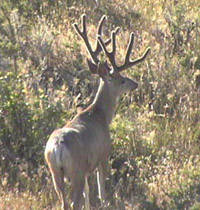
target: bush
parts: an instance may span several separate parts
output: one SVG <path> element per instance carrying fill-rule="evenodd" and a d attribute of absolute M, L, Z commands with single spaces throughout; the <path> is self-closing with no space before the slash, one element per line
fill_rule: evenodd
<path fill-rule="evenodd" d="M 113 149 L 109 162 L 111 170 L 107 183 L 109 196 L 110 209 L 197 209 L 200 194 L 199 147 L 200 135 L 199 126 L 200 82 L 199 17 L 197 1 L 176 1 L 168 3 L 167 1 L 125 1 L 109 1 L 101 0 L 98 9 L 86 1 L 19 1 L 3 1 L 0 8 L 0 149 L 1 155 L 0 166 L 2 192 L 0 197 L 3 209 L 24 205 L 24 209 L 33 208 L 37 209 L 58 208 L 57 198 L 54 191 L 50 175 L 44 162 L 43 153 L 47 139 L 53 130 L 64 125 L 76 112 L 76 105 L 86 106 L 94 96 L 97 80 L 86 69 L 85 58 L 87 54 L 82 43 L 75 35 L 70 23 L 77 21 L 80 14 L 84 12 L 91 15 L 88 19 L 89 38 L 93 40 L 97 22 L 102 14 L 108 14 L 108 19 L 105 29 L 105 34 L 116 26 L 121 26 L 124 32 L 118 35 L 117 41 L 119 54 L 118 58 L 120 63 L 125 53 L 125 41 L 132 30 L 135 35 L 135 50 L 132 57 L 141 55 L 145 47 L 149 45 L 152 49 L 151 54 L 145 63 L 139 65 L 127 72 L 128 76 L 136 78 L 141 87 L 133 93 L 123 97 L 117 110 L 117 114 L 110 128 L 113 141 Z M 92 205 L 98 208 L 99 202 L 95 199 L 97 191 L 91 190 Z M 95 178 L 90 178 L 90 184 L 96 185 Z"/>

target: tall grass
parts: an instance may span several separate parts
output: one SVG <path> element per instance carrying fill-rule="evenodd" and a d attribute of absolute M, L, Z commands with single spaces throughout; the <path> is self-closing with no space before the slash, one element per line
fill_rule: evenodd
<path fill-rule="evenodd" d="M 84 57 L 88 56 L 83 43 L 74 33 L 71 23 L 79 21 L 81 13 L 87 14 L 90 39 L 94 41 L 98 21 L 103 13 L 109 16 L 105 28 L 105 37 L 109 36 L 109 32 L 117 26 L 122 28 L 117 40 L 119 64 L 123 60 L 129 35 L 132 30 L 136 36 L 132 56 L 137 57 L 142 54 L 147 46 L 151 46 L 151 54 L 145 62 L 131 69 L 126 74 L 139 82 L 139 88 L 133 93 L 127 95 L 122 98 L 118 107 L 116 116 L 110 128 L 113 141 L 113 150 L 109 160 L 110 172 L 107 182 L 107 188 L 110 204 L 107 209 L 199 209 L 200 188 L 200 145 L 200 24 L 200 4 L 198 0 L 168 1 L 164 0 L 150 1 L 109 1 L 101 0 L 98 8 L 88 1 L 33 1 L 29 3 L 25 1 L 3 1 L 0 12 L 0 141 L 0 149 L 1 153 L 0 166 L 1 185 L 0 200 L 0 209 L 60 209 L 58 200 L 53 188 L 51 178 L 43 158 L 43 150 L 49 135 L 54 129 L 62 126 L 76 114 L 76 106 L 86 106 L 90 103 L 99 80 L 88 72 Z M 90 193 L 93 209 L 99 209 L 100 203 L 97 198 L 95 188 Z M 95 177 L 91 177 L 90 182 L 92 186 L 96 185 Z M 70 192 L 70 185 L 67 184 L 66 190 Z"/>

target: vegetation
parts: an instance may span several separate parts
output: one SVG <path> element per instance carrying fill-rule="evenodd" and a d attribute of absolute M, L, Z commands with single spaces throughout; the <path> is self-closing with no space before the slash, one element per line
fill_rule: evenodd
<path fill-rule="evenodd" d="M 0 9 L 0 151 L 1 155 L 0 164 L 0 209 L 60 209 L 58 200 L 53 188 L 52 181 L 43 157 L 44 147 L 48 137 L 54 129 L 62 126 L 75 115 L 77 106 L 87 106 L 93 97 L 99 80 L 89 73 L 85 59 L 87 55 L 84 44 L 73 31 L 72 23 L 79 21 L 81 13 L 86 13 L 88 17 L 90 38 L 94 40 L 96 32 L 96 24 L 103 14 L 108 15 L 106 34 L 117 26 L 121 26 L 121 32 L 118 36 L 119 63 L 124 52 L 130 32 L 135 32 L 135 48 L 132 56 L 136 57 L 142 53 L 147 46 L 151 46 L 151 54 L 146 61 L 130 70 L 127 74 L 138 81 L 141 86 L 135 92 L 123 97 L 111 127 L 113 142 L 113 150 L 109 161 L 111 170 L 107 182 L 110 203 L 107 209 L 146 209 L 150 210 L 163 209 L 189 209 L 193 210 L 200 209 L 200 4 L 199 0 L 168 1 L 164 0 L 147 1 L 131 0 L 124 1 L 120 0 L 114 1 L 99 0 L 100 5 L 97 9 L 92 1 L 66 0 L 34 0 L 30 1 L 22 0 L 1 0 Z M 91 189 L 91 202 L 95 209 L 100 209 L 100 203 L 96 197 L 95 187 Z M 96 185 L 95 177 L 91 177 L 90 182 L 92 186 Z"/>

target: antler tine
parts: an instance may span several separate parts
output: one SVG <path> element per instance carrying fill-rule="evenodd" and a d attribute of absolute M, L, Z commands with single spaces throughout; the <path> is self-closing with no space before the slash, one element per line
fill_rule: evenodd
<path fill-rule="evenodd" d="M 134 34 L 133 31 L 130 35 L 129 42 L 127 49 L 127 53 L 125 59 L 125 63 L 128 63 L 129 61 L 131 52 L 133 47 L 134 39 Z"/>
<path fill-rule="evenodd" d="M 110 53 L 106 48 L 106 46 L 105 44 L 100 36 L 99 35 L 98 40 L 102 47 L 104 52 L 108 58 L 112 66 L 112 70 L 118 72 L 122 71 L 141 62 L 146 58 L 150 51 L 150 48 L 147 48 L 144 54 L 139 58 L 135 60 L 131 61 L 130 58 L 131 52 L 133 47 L 134 39 L 134 35 L 132 32 L 130 35 L 129 43 L 127 49 L 127 51 L 124 64 L 120 66 L 117 66 L 115 61 L 116 45 L 116 33 L 118 32 L 119 28 L 117 28 L 116 31 L 113 31 L 111 36 L 112 44 L 112 49 Z"/>
<path fill-rule="evenodd" d="M 82 16 L 82 23 L 83 33 L 87 35 L 86 24 L 86 15 L 84 13 Z"/>
<path fill-rule="evenodd" d="M 123 66 L 117 67 L 116 71 L 117 70 L 119 72 L 120 72 L 137 64 L 145 60 L 145 59 L 149 53 L 151 49 L 149 48 L 151 47 L 147 48 L 143 55 L 139 58 L 132 61 L 130 61 L 130 60 L 122 65 Z"/>
<path fill-rule="evenodd" d="M 102 33 L 102 27 L 104 22 L 107 18 L 107 16 L 106 15 L 102 16 L 102 17 L 99 24 L 97 37 L 97 41 L 95 53 L 99 54 L 101 52 L 102 48 L 102 47 L 98 40 L 98 37 L 101 37 Z M 106 40 L 104 44 L 105 44 L 105 46 L 109 45 L 111 43 L 112 39 L 110 38 L 107 40 Z M 115 31 L 116 35 L 118 33 L 120 28 L 118 26 Z"/>
<path fill-rule="evenodd" d="M 124 70 L 137 64 L 141 62 L 146 58 L 150 51 L 150 48 L 147 48 L 144 54 L 139 58 L 132 61 L 130 59 L 131 52 L 133 47 L 134 39 L 134 35 L 132 32 L 130 35 L 129 43 L 127 49 L 127 51 L 124 64 L 121 66 L 116 68 L 117 72 L 118 70 L 119 72 Z"/>
<path fill-rule="evenodd" d="M 102 50 L 101 46 L 98 41 L 98 36 L 101 36 L 102 34 L 102 29 L 104 21 L 108 18 L 107 17 L 106 15 L 103 15 L 99 23 L 97 37 L 96 44 L 96 48 L 94 52 L 98 55 L 101 51 Z M 108 40 L 110 42 L 106 43 L 108 44 L 111 42 Z"/>
<path fill-rule="evenodd" d="M 116 53 L 116 35 L 115 31 L 112 31 L 111 37 L 112 43 L 112 53 L 114 57 Z"/>
<path fill-rule="evenodd" d="M 81 19 L 82 25 L 82 30 L 79 29 L 77 24 L 75 22 L 74 27 L 77 33 L 81 36 L 85 43 L 88 51 L 93 60 L 95 64 L 99 63 L 99 61 L 97 57 L 102 50 L 101 46 L 97 39 L 96 49 L 94 50 L 92 50 L 92 48 L 89 42 L 87 34 L 86 21 L 86 16 L 87 15 L 83 14 Z M 97 32 L 97 37 L 102 35 L 102 32 L 103 24 L 107 18 L 106 15 L 103 15 L 99 23 L 98 29 Z M 107 46 L 111 41 L 111 39 L 109 39 L 105 42 L 105 46 Z"/>
<path fill-rule="evenodd" d="M 98 35 L 100 35 L 101 37 L 102 33 L 102 27 L 104 22 L 107 18 L 106 14 L 105 16 L 104 14 L 101 18 L 100 23 L 99 21 L 98 31 Z"/>
<path fill-rule="evenodd" d="M 86 15 L 84 14 L 81 19 L 82 19 L 82 31 L 79 29 L 77 23 L 73 24 L 75 29 L 77 33 L 81 36 L 85 43 L 88 51 L 94 62 L 94 63 L 98 63 L 99 61 L 97 57 L 98 53 L 92 50 L 91 46 L 88 39 L 86 25 Z M 100 31 L 101 33 L 101 30 Z"/>
<path fill-rule="evenodd" d="M 79 29 L 77 23 L 74 23 L 73 25 L 77 33 L 83 38 L 87 37 L 86 36 L 86 16 L 84 13 L 81 18 L 82 24 L 82 31 Z"/>
<path fill-rule="evenodd" d="M 116 31 L 112 31 L 111 38 L 112 39 L 110 39 L 106 42 L 104 43 L 101 37 L 102 36 L 98 36 L 98 40 L 104 52 L 108 58 L 110 62 L 111 63 L 113 68 L 116 69 L 117 67 L 115 62 L 116 46 L 116 35 L 118 32 L 120 28 L 118 27 L 114 30 Z M 106 45 L 108 41 L 110 42 L 111 40 L 112 44 L 112 50 L 109 52 L 106 47 Z"/>

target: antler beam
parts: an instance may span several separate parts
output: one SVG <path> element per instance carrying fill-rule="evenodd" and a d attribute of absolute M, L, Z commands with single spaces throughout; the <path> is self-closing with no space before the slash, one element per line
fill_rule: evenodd
<path fill-rule="evenodd" d="M 77 33 L 81 36 L 85 43 L 88 51 L 92 59 L 95 64 L 98 64 L 99 62 L 98 56 L 99 54 L 102 50 L 100 43 L 99 43 L 97 38 L 96 43 L 96 49 L 94 50 L 92 50 L 92 48 L 89 42 L 87 33 L 86 20 L 86 14 L 82 15 L 81 20 L 82 30 L 80 30 L 76 22 L 74 25 L 74 27 Z M 103 24 L 105 21 L 107 17 L 104 14 L 101 19 L 99 23 L 99 25 L 97 31 L 97 37 L 101 37 L 102 33 Z M 106 46 L 111 42 L 111 38 L 104 43 L 105 47 Z"/>
<path fill-rule="evenodd" d="M 112 31 L 111 39 L 112 41 L 112 49 L 110 52 L 106 49 L 106 45 L 105 44 L 100 36 L 98 36 L 98 40 L 102 47 L 104 52 L 108 58 L 112 66 L 114 72 L 115 71 L 120 72 L 141 62 L 146 58 L 150 51 L 150 48 L 147 48 L 144 54 L 139 58 L 135 60 L 130 60 L 130 57 L 133 46 L 134 40 L 134 35 L 132 32 L 130 35 L 129 43 L 128 45 L 124 64 L 120 66 L 117 66 L 115 61 L 116 47 L 116 33 L 119 29 L 118 28 L 114 31 Z"/>

